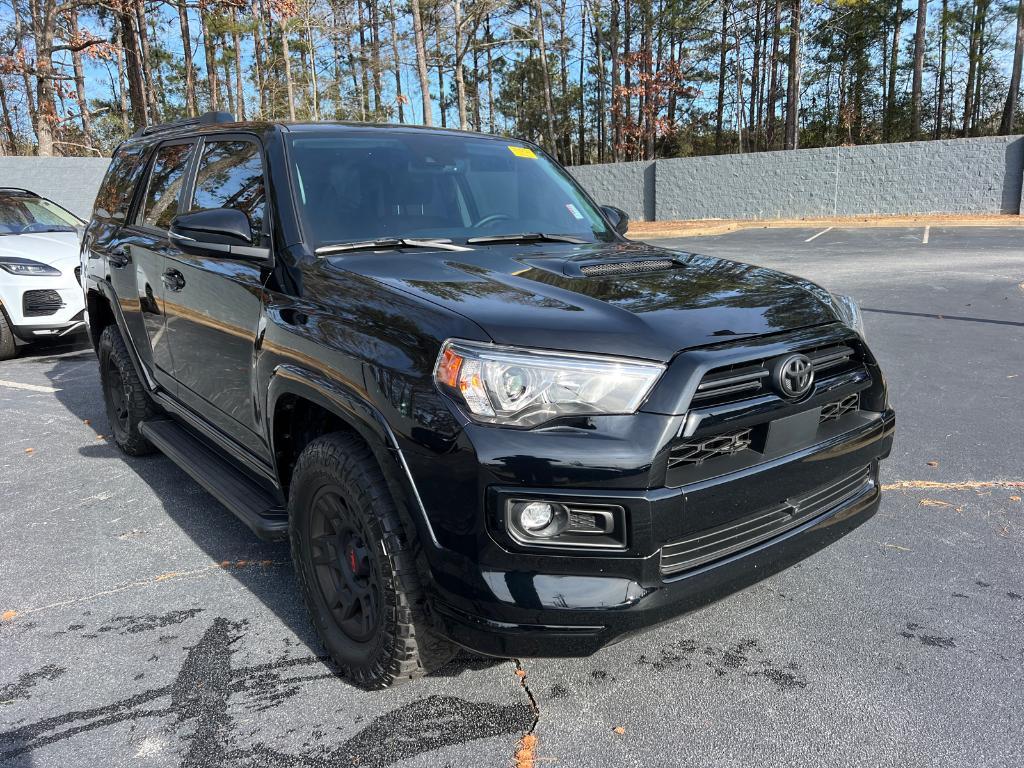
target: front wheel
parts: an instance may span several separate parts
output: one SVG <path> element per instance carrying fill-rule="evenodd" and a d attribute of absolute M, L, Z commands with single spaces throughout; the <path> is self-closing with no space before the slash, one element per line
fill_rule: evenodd
<path fill-rule="evenodd" d="M 320 437 L 309 444 L 298 459 L 290 483 L 289 509 L 291 550 L 298 581 L 316 629 L 329 654 L 347 678 L 365 688 L 381 688 L 422 675 L 449 660 L 453 648 L 425 628 L 422 596 L 415 570 L 414 557 L 391 494 L 371 450 L 355 436 L 341 433 Z"/>

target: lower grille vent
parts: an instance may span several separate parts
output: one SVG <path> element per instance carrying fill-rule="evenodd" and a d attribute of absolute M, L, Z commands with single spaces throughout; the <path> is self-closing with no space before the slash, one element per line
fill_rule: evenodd
<path fill-rule="evenodd" d="M 661 572 L 666 575 L 682 572 L 730 555 L 779 535 L 859 495 L 870 481 L 869 468 L 864 468 L 838 481 L 790 500 L 785 503 L 671 543 L 664 546 L 661 555 Z"/>
<path fill-rule="evenodd" d="M 668 469 L 683 465 L 699 465 L 708 460 L 720 456 L 727 456 L 739 453 L 750 447 L 752 440 L 752 429 L 747 429 L 734 433 L 710 437 L 703 440 L 686 442 L 673 446 L 670 452 L 668 463 Z"/>
<path fill-rule="evenodd" d="M 581 267 L 580 271 L 587 276 L 602 276 L 648 272 L 665 270 L 675 268 L 678 264 L 671 260 L 638 260 L 635 261 L 594 264 Z"/>
<path fill-rule="evenodd" d="M 52 315 L 64 306 L 62 299 L 56 291 L 48 289 L 27 290 L 23 295 L 23 314 L 27 317 L 34 317 Z"/>

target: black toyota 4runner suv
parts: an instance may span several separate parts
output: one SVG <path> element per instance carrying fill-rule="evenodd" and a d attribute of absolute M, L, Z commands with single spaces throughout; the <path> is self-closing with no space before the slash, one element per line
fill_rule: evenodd
<path fill-rule="evenodd" d="M 496 656 L 576 656 L 690 611 L 778 571 L 839 538 L 874 514 L 879 504 L 878 464 L 890 451 L 895 422 L 882 374 L 866 343 L 854 301 L 784 273 L 626 240 L 626 214 L 599 206 L 552 160 L 530 143 L 456 131 L 348 124 L 232 123 L 229 115 L 210 114 L 192 121 L 144 130 L 117 148 L 82 246 L 87 307 L 114 439 L 127 455 L 163 451 L 263 539 L 289 538 L 301 590 L 319 635 L 345 675 L 365 686 L 381 686 L 428 671 L 447 659 L 454 645 Z"/>

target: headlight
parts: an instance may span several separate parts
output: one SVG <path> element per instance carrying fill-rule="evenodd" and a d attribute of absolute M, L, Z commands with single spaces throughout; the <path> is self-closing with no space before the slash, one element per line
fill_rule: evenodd
<path fill-rule="evenodd" d="M 434 378 L 440 388 L 458 401 L 476 422 L 523 427 L 532 427 L 558 417 L 575 415 L 630 414 L 637 410 L 665 368 L 660 364 L 629 359 L 528 350 L 455 340 L 449 340 L 443 346 L 434 369 Z"/>
<path fill-rule="evenodd" d="M 14 257 L 0 257 L 0 268 L 11 274 L 21 276 L 60 276 L 61 272 L 52 266 L 39 262 L 27 259 Z"/>
<path fill-rule="evenodd" d="M 836 294 L 831 294 L 834 306 L 842 322 L 858 333 L 861 337 L 866 339 L 862 313 L 858 305 L 854 299 L 848 295 Z"/>

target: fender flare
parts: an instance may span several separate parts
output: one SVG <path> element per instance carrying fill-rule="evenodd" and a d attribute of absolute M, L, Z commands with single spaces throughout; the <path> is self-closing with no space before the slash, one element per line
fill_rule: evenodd
<path fill-rule="evenodd" d="M 273 369 L 267 391 L 267 421 L 269 442 L 280 484 L 280 472 L 276 465 L 276 450 L 273 427 L 278 402 L 284 395 L 295 395 L 314 403 L 333 414 L 358 434 L 372 450 L 400 509 L 404 507 L 410 509 L 413 529 L 428 536 L 434 547 L 441 548 L 423 504 L 410 470 L 394 432 L 380 411 L 356 391 L 320 373 L 292 364 L 280 364 Z"/>
<path fill-rule="evenodd" d="M 142 362 L 135 345 L 134 340 L 129 332 L 118 300 L 113 288 L 107 280 L 99 280 L 95 279 L 89 281 L 90 285 L 86 292 L 85 301 L 87 315 L 89 301 L 88 294 L 94 292 L 98 294 L 107 302 L 116 325 L 124 341 L 129 353 L 129 357 L 140 378 L 151 393 L 158 390 L 159 386 L 147 368 Z M 91 314 L 90 316 L 89 330 L 92 337 Z"/>

